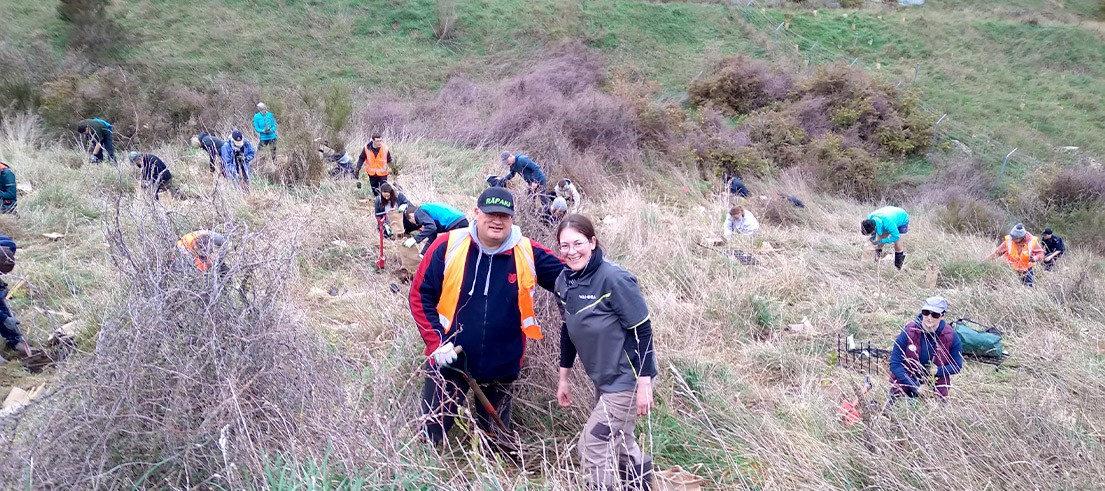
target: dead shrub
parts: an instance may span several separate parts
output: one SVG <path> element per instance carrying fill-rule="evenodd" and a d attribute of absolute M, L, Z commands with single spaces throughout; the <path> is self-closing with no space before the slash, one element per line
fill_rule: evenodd
<path fill-rule="evenodd" d="M 353 396 L 345 392 L 348 364 L 328 352 L 326 344 L 293 307 L 288 294 L 294 273 L 296 246 L 270 237 L 278 230 L 251 231 L 229 223 L 226 216 L 208 216 L 194 226 L 217 229 L 229 238 L 229 247 L 208 273 L 200 273 L 186 260 L 177 260 L 176 239 L 192 227 L 177 222 L 153 205 L 122 208 L 118 202 L 107 232 L 112 263 L 118 271 L 118 306 L 104 313 L 94 354 L 75 358 L 60 373 L 52 391 L 26 410 L 22 420 L 29 432 L 14 436 L 3 451 L 7 461 L 24 463 L 4 473 L 8 483 L 28 482 L 45 489 L 154 488 L 170 482 L 186 486 L 256 489 L 267 487 L 266 472 L 273 461 L 328 462 L 340 473 L 350 473 L 349 463 L 362 461 L 369 448 Z M 213 272 L 225 266 L 226 275 Z"/>
<path fill-rule="evenodd" d="M 714 69 L 714 73 L 703 80 L 692 82 L 688 88 L 690 103 L 696 106 L 713 105 L 733 114 L 747 114 L 786 98 L 793 85 L 793 81 L 789 75 L 777 69 L 770 69 L 763 62 L 747 59 L 743 55 L 722 60 Z"/>
<path fill-rule="evenodd" d="M 1057 169 L 1051 169 L 1046 173 L 1052 178 L 1044 180 L 1038 191 L 1037 199 L 1042 202 L 1061 210 L 1067 211 L 1095 204 L 1105 205 L 1105 169 L 1088 167 L 1064 167 Z"/>

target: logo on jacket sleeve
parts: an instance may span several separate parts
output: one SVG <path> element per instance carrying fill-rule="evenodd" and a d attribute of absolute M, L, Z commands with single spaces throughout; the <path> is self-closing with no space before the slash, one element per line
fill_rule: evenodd
<path fill-rule="evenodd" d="M 515 273 L 509 273 L 507 279 L 509 284 L 515 284 L 517 281 L 517 274 Z"/>

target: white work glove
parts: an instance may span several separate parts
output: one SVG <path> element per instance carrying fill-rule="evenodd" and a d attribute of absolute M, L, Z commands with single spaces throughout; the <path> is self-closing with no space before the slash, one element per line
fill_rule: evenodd
<path fill-rule="evenodd" d="M 402 244 L 406 247 L 411 248 L 415 247 L 417 243 L 413 237 L 408 239 Z"/>
<path fill-rule="evenodd" d="M 401 213 L 405 213 L 406 210 L 408 206 L 408 204 L 404 203 L 399 205 L 398 209 L 400 212 Z"/>
<path fill-rule="evenodd" d="M 458 354 L 455 352 L 453 343 L 449 342 L 442 345 L 430 355 L 437 366 L 447 366 L 458 359 Z"/>

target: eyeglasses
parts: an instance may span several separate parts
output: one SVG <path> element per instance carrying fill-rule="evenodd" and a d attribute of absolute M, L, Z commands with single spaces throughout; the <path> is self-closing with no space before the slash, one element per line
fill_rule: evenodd
<path fill-rule="evenodd" d="M 932 318 L 937 319 L 942 317 L 944 313 L 939 313 L 925 310 L 921 312 L 922 316 L 926 315 Z"/>
<path fill-rule="evenodd" d="M 561 243 L 559 247 L 560 252 L 567 253 L 576 250 L 576 251 L 583 250 L 586 246 L 590 245 L 590 241 L 578 241 L 573 243 Z"/>

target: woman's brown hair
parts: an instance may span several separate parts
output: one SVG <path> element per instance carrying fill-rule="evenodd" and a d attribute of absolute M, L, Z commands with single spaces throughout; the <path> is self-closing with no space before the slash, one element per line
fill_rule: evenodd
<path fill-rule="evenodd" d="M 597 248 L 599 242 L 598 241 L 593 222 L 585 216 L 580 214 L 570 214 L 562 219 L 556 231 L 556 238 L 558 242 L 563 231 L 570 228 L 575 230 L 586 237 L 589 240 L 594 240 Z"/>

